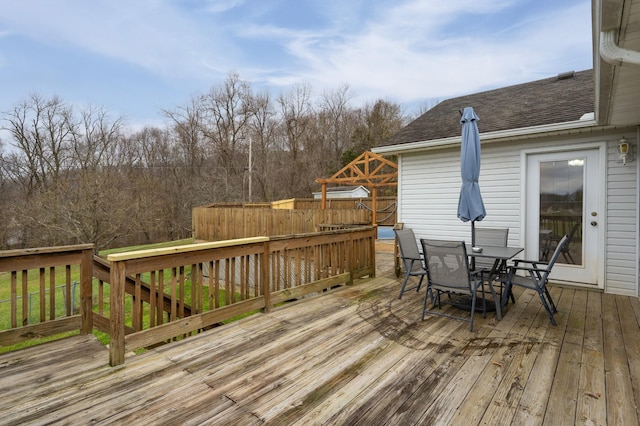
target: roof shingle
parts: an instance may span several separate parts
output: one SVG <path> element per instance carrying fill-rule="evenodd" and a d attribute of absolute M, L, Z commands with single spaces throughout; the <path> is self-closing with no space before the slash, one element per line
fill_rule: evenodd
<path fill-rule="evenodd" d="M 416 119 L 384 142 L 381 146 L 388 146 L 460 136 L 461 130 L 459 110 L 470 105 L 479 117 L 478 127 L 481 133 L 560 123 L 579 120 L 583 115 L 594 111 L 594 93 L 593 70 L 560 74 L 554 77 L 445 100 Z"/>

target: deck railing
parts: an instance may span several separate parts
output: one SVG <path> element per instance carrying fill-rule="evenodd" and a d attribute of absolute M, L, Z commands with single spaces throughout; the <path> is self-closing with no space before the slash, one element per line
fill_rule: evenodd
<path fill-rule="evenodd" d="M 110 365 L 122 364 L 126 352 L 185 337 L 239 316 L 258 311 L 268 312 L 274 305 L 310 294 L 325 291 L 335 286 L 352 283 L 355 278 L 375 275 L 375 249 L 376 227 L 365 227 L 273 237 L 259 237 L 194 244 L 167 248 L 135 251 L 109 255 L 106 261 L 93 255 L 93 245 L 86 245 L 20 250 L 0 251 L 0 273 L 10 274 L 4 293 L 10 293 L 10 306 L 7 324 L 0 328 L 0 346 L 7 346 L 37 337 L 54 335 L 78 329 L 83 335 L 98 330 L 109 334 Z M 79 284 L 78 308 L 72 301 L 73 287 Z M 79 277 L 79 282 L 72 282 L 72 277 Z"/>
<path fill-rule="evenodd" d="M 38 337 L 44 337 L 70 331 L 79 330 L 81 334 L 91 333 L 93 328 L 92 305 L 92 264 L 93 244 L 46 248 L 0 251 L 0 274 L 8 275 L 7 286 L 1 293 L 9 295 L 2 307 L 2 323 L 0 329 L 0 346 L 8 346 Z M 80 286 L 79 306 L 72 302 L 73 287 Z M 72 283 L 72 270 L 75 277 L 79 276 L 79 281 Z"/>
<path fill-rule="evenodd" d="M 268 312 L 274 305 L 312 293 L 321 292 L 338 285 L 351 283 L 356 278 L 375 275 L 375 227 L 364 227 L 356 229 L 274 237 L 259 237 L 195 244 L 176 247 L 114 254 L 107 257 L 111 267 L 108 283 L 110 305 L 108 317 L 95 313 L 97 324 L 109 323 L 110 347 L 110 365 L 123 364 L 126 352 L 185 337 L 242 315 L 257 311 Z M 100 286 L 107 285 L 107 280 L 103 277 Z"/>

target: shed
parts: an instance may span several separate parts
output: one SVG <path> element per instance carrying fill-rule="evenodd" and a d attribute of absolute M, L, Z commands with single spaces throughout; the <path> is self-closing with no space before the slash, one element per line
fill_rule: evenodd
<path fill-rule="evenodd" d="M 371 193 L 368 189 L 361 185 L 359 186 L 347 186 L 333 187 L 327 188 L 326 195 L 327 199 L 358 198 L 366 198 L 370 197 Z M 313 199 L 322 199 L 322 191 L 313 192 Z"/>

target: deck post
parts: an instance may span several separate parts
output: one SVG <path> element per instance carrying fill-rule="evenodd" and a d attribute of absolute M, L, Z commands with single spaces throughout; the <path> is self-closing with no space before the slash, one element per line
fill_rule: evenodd
<path fill-rule="evenodd" d="M 369 249 L 370 256 L 370 260 L 372 264 L 372 268 L 373 272 L 371 276 L 372 278 L 376 276 L 376 254 L 375 256 L 376 248 L 376 241 L 378 233 L 377 225 L 371 230 L 372 236 L 369 243 L 370 245 L 370 251 Z"/>
<path fill-rule="evenodd" d="M 265 241 L 263 245 L 262 261 L 260 263 L 260 278 L 262 289 L 265 305 L 264 309 L 264 313 L 270 312 L 272 308 L 271 296 L 270 275 L 270 265 L 271 261 L 270 256 L 270 245 L 269 241 Z"/>
<path fill-rule="evenodd" d="M 80 299 L 81 329 L 80 334 L 86 335 L 92 333 L 93 328 L 92 293 L 93 269 L 93 247 L 82 250 L 80 276 Z"/>
<path fill-rule="evenodd" d="M 124 305 L 125 297 L 126 261 L 114 261 L 111 266 L 110 279 L 111 288 L 110 291 L 110 332 L 109 355 L 109 362 L 111 366 L 115 366 L 123 364 L 125 360 L 125 309 Z"/>
<path fill-rule="evenodd" d="M 374 227 L 377 223 L 377 188 L 375 185 L 371 187 L 372 203 L 372 224 Z"/>

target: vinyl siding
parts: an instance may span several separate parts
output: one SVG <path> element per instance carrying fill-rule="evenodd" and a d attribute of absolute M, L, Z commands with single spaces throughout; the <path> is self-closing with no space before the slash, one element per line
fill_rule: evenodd
<path fill-rule="evenodd" d="M 604 225 L 605 262 L 603 275 L 605 291 L 618 294 L 638 295 L 636 280 L 638 259 L 637 246 L 638 223 L 637 204 L 637 161 L 623 165 L 617 162 L 616 145 L 622 134 L 610 135 L 594 135 L 569 138 L 528 141 L 513 143 L 490 144 L 483 146 L 481 172 L 479 181 L 487 214 L 484 220 L 476 223 L 476 227 L 509 227 L 509 245 L 524 245 L 521 230 L 521 192 L 522 188 L 521 153 L 525 150 L 551 148 L 564 145 L 575 148 L 585 143 L 608 142 L 606 168 L 606 208 L 598 220 L 600 226 Z M 461 183 L 459 157 L 459 147 L 412 154 L 404 154 L 399 157 L 399 202 L 398 221 L 414 229 L 417 238 L 435 238 L 471 241 L 471 224 L 460 221 L 457 217 L 458 200 Z"/>
<path fill-rule="evenodd" d="M 607 226 L 605 235 L 606 247 L 606 291 L 609 293 L 629 295 L 638 295 L 636 283 L 638 257 L 636 236 L 638 232 L 637 191 L 637 172 L 638 164 L 637 160 L 624 165 L 618 162 L 617 143 L 623 134 L 619 134 L 609 138 L 607 158 Z M 629 134 L 624 134 L 632 143 L 635 138 Z"/>
<path fill-rule="evenodd" d="M 399 220 L 414 228 L 416 234 L 423 238 L 434 238 L 457 239 L 471 242 L 470 222 L 463 222 L 457 218 L 459 191 L 461 186 L 459 150 L 451 149 L 426 154 L 404 155 L 400 158 L 401 180 L 401 208 Z M 481 172 L 479 182 L 487 214 L 484 220 L 475 223 L 477 227 L 509 227 L 509 244 L 518 244 L 520 240 L 520 154 L 511 150 L 491 148 L 483 149 Z"/>

